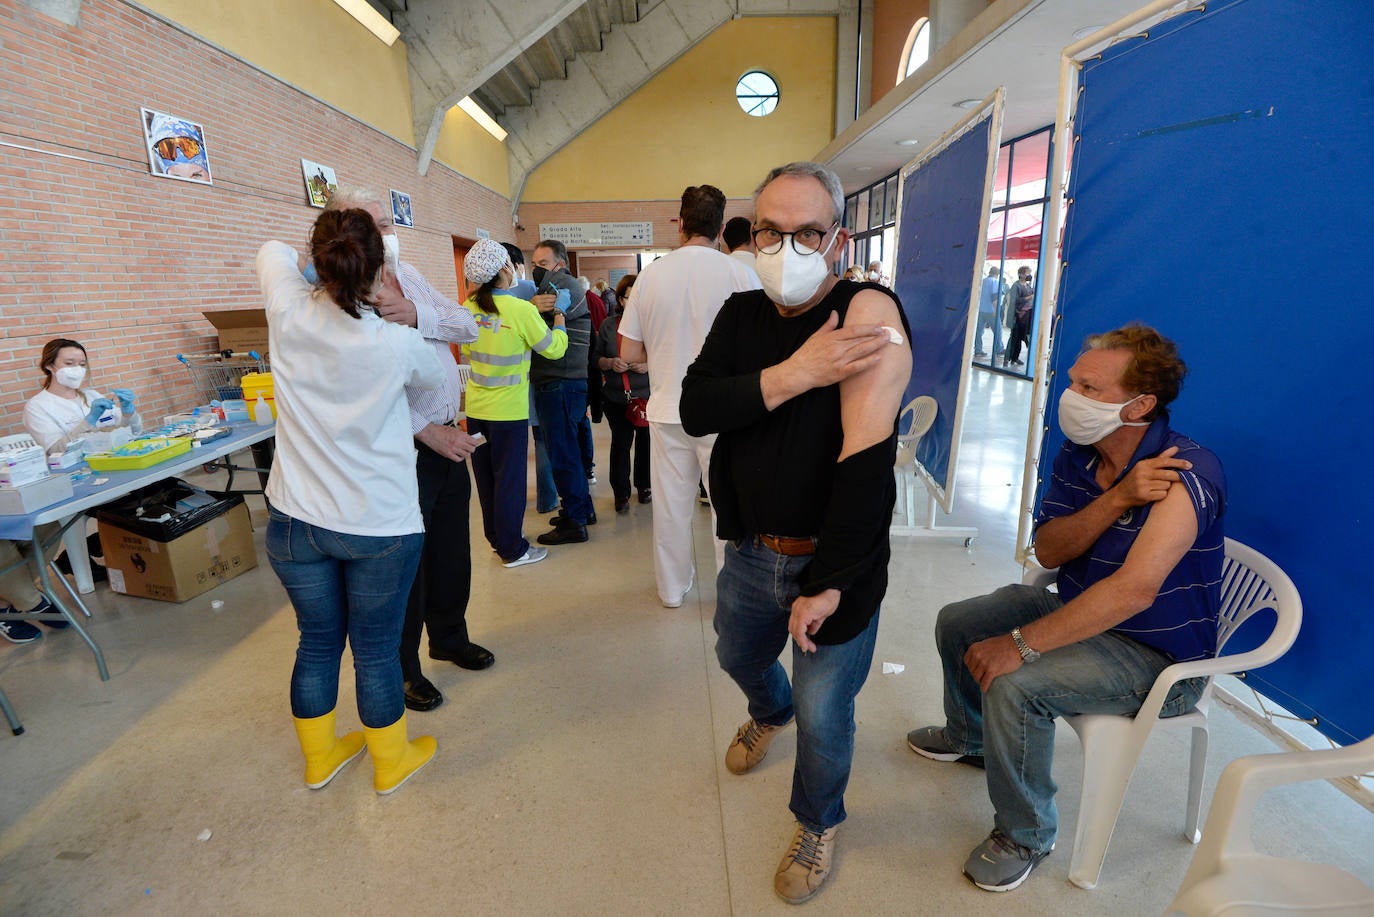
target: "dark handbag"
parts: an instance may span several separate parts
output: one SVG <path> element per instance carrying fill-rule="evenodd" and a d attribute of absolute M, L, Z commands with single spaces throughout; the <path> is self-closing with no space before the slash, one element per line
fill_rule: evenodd
<path fill-rule="evenodd" d="M 628 373 L 622 373 L 622 377 L 627 403 L 625 411 L 625 416 L 634 427 L 647 428 L 649 424 L 647 416 L 647 399 L 632 396 Z"/>

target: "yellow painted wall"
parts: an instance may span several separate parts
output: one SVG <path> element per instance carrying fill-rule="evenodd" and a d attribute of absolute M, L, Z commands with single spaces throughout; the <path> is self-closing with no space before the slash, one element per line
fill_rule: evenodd
<path fill-rule="evenodd" d="M 406 50 L 403 40 L 388 47 L 331 0 L 140 0 L 141 6 L 412 147 L 416 145 Z M 435 158 L 496 192 L 509 197 L 509 175 L 505 147 L 458 109 L 448 114 L 435 151 Z"/>
<path fill-rule="evenodd" d="M 455 106 L 446 115 L 434 152 L 434 159 L 450 166 L 463 175 L 508 198 L 510 194 L 509 162 L 505 143 L 495 139 L 465 112 Z"/>
<path fill-rule="evenodd" d="M 730 197 L 749 196 L 770 167 L 812 156 L 833 138 L 835 82 L 836 22 L 833 17 L 756 17 L 728 22 L 678 59 L 533 172 L 521 197 L 525 201 L 629 200 L 677 199 L 686 185 L 706 182 L 717 185 Z M 738 78 L 753 68 L 766 71 L 780 84 L 780 102 L 773 113 L 761 119 L 745 115 L 733 93 Z"/>

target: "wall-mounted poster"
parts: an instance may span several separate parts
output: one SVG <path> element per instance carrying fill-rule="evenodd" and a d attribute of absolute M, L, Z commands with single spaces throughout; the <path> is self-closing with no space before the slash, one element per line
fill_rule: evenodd
<path fill-rule="evenodd" d="M 335 171 L 331 168 L 302 158 L 301 165 L 309 202 L 313 207 L 322 208 L 326 207 L 330 196 L 338 188 Z"/>
<path fill-rule="evenodd" d="M 141 108 L 143 130 L 152 174 L 164 177 L 207 184 L 213 184 L 202 125 L 177 116 Z"/>
<path fill-rule="evenodd" d="M 393 222 L 397 225 L 408 227 L 414 227 L 410 195 L 391 188 L 390 192 L 393 215 Z"/>

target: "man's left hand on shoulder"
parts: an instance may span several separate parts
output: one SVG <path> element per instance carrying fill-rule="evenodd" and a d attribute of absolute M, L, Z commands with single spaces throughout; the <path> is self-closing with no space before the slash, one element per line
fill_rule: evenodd
<path fill-rule="evenodd" d="M 826 590 L 815 596 L 800 596 L 794 600 L 788 627 L 791 635 L 803 652 L 812 653 L 818 648 L 810 638 L 837 609 L 841 594 L 839 590 L 831 588 Z"/>
<path fill-rule="evenodd" d="M 1008 635 L 998 635 L 971 645 L 964 655 L 964 663 L 982 690 L 986 692 L 995 678 L 1019 669 L 1024 663 L 1012 637 Z"/>
<path fill-rule="evenodd" d="M 383 283 L 375 298 L 375 307 L 378 315 L 385 320 L 410 327 L 417 327 L 418 320 L 416 307 L 403 293 L 398 279 L 389 266 L 383 269 Z"/>

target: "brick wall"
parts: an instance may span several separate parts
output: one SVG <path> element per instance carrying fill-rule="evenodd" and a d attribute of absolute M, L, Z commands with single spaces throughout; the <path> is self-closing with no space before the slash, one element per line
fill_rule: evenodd
<path fill-rule="evenodd" d="M 37 358 L 44 341 L 59 335 L 81 340 L 91 355 L 91 384 L 104 391 L 123 386 L 137 390 L 145 417 L 155 418 L 198 400 L 186 369 L 174 361 L 177 353 L 209 352 L 217 346 L 213 329 L 200 310 L 261 306 L 252 261 L 262 241 L 275 237 L 301 248 L 318 211 L 307 205 L 299 159 L 306 158 L 333 167 L 340 181 L 410 193 L 417 227 L 398 229 L 404 259 L 416 265 L 440 290 L 456 296 L 452 236 L 474 238 L 478 226 L 510 239 L 510 208 L 508 200 L 436 162 L 424 178 L 416 175 L 414 150 L 155 18 L 115 0 L 84 0 L 78 28 L 69 27 L 14 0 L 0 0 L 0 64 L 6 86 L 0 97 L 0 279 L 0 435 L 21 430 L 23 404 L 38 388 Z M 204 126 L 214 184 L 209 186 L 150 176 L 140 121 L 140 106 L 186 117 Z"/>

